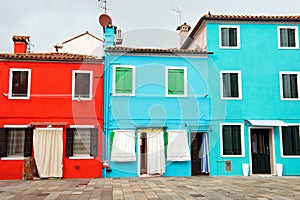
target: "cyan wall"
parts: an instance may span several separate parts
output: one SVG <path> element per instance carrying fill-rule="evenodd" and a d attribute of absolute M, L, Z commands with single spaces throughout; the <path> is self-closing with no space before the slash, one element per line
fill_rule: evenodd
<path fill-rule="evenodd" d="M 282 120 L 287 123 L 300 123 L 300 100 L 289 101 L 280 99 L 280 71 L 300 71 L 300 49 L 291 50 L 283 49 L 278 49 L 278 45 L 277 26 L 296 26 L 293 24 L 265 24 L 261 23 L 253 24 L 249 23 L 239 24 L 222 23 L 222 25 L 238 25 L 240 28 L 240 49 L 219 49 L 219 24 L 207 23 L 207 37 L 208 51 L 215 52 L 210 57 L 209 89 L 211 96 L 211 100 L 212 110 L 211 114 L 213 131 L 209 134 L 210 144 L 210 153 L 211 175 L 242 175 L 242 169 L 241 164 L 244 162 L 249 163 L 249 137 L 248 128 L 245 128 L 245 140 L 246 154 L 244 158 L 232 158 L 232 165 L 233 169 L 231 173 L 225 172 L 224 158 L 220 158 L 220 143 L 219 139 L 220 135 L 219 124 L 223 122 L 234 123 L 244 123 L 244 120 L 253 119 L 262 120 L 266 119 L 271 120 Z M 242 81 L 242 100 L 221 100 L 220 95 L 220 70 L 240 70 Z M 300 158 L 282 158 L 281 155 L 279 127 L 276 127 L 274 133 L 275 158 L 277 163 L 282 163 L 284 168 L 283 175 L 300 175 Z"/>
<path fill-rule="evenodd" d="M 178 55 L 172 56 L 134 55 L 136 56 L 126 55 L 112 55 L 106 52 L 105 67 L 105 92 L 106 96 L 104 114 L 105 112 L 105 118 L 104 126 L 106 135 L 115 130 L 137 130 L 137 127 L 166 127 L 166 130 L 187 130 L 190 138 L 190 130 L 197 131 L 197 126 L 202 125 L 207 126 L 209 123 L 210 107 L 210 96 L 204 98 L 203 94 L 209 94 L 207 83 L 208 81 L 208 59 L 197 56 L 192 58 L 183 57 Z M 112 96 L 112 87 L 113 65 L 133 65 L 137 68 L 135 72 L 136 76 L 135 96 Z M 188 97 L 165 97 L 165 68 L 171 66 L 187 67 Z M 115 162 L 110 162 L 110 166 L 113 172 L 108 173 L 108 177 L 123 177 L 138 176 L 138 162 L 125 163 Z M 166 172 L 163 176 L 191 176 L 191 162 L 166 162 Z M 109 145 L 106 145 L 104 160 L 109 158 Z M 139 149 L 136 145 L 136 153 Z"/>

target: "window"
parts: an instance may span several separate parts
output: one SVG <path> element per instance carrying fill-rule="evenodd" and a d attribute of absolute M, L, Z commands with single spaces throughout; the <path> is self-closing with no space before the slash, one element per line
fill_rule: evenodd
<path fill-rule="evenodd" d="M 130 66 L 125 65 L 121 66 L 114 66 L 113 86 L 113 91 L 114 95 L 134 96 L 135 94 L 135 68 L 134 66 Z"/>
<path fill-rule="evenodd" d="M 76 157 L 87 157 L 92 156 L 96 157 L 98 154 L 98 129 L 94 128 L 67 128 L 66 152 L 66 156 L 69 157 L 73 156 Z"/>
<path fill-rule="evenodd" d="M 298 28 L 296 27 L 278 27 L 278 48 L 284 49 L 288 48 L 289 49 L 294 48 L 298 48 Z"/>
<path fill-rule="evenodd" d="M 29 99 L 30 97 L 30 88 L 31 74 L 31 70 L 29 69 L 10 69 L 10 73 L 9 90 L 9 99 Z"/>
<path fill-rule="evenodd" d="M 237 26 L 220 26 L 219 29 L 220 34 L 219 38 L 220 36 L 219 42 L 220 40 L 220 45 L 219 43 L 220 48 L 240 48 L 240 28 Z"/>
<path fill-rule="evenodd" d="M 290 156 L 300 156 L 300 133 L 299 126 L 285 126 L 287 127 L 282 127 L 282 139 L 283 155 Z"/>
<path fill-rule="evenodd" d="M 221 78 L 220 76 L 221 82 L 221 98 L 224 99 L 242 99 L 241 84 L 241 75 L 240 71 L 221 71 Z"/>
<path fill-rule="evenodd" d="M 173 130 L 169 130 L 168 133 L 168 137 L 167 156 L 167 160 L 170 161 L 187 161 L 191 160 L 190 152 L 189 147 L 188 140 L 188 136 L 187 131 L 183 130 L 177 130 L 179 131 Z"/>
<path fill-rule="evenodd" d="M 32 154 L 33 133 L 33 129 L 28 128 L 24 129 L 20 128 L 0 128 L 0 157 L 17 158 L 31 156 Z"/>
<path fill-rule="evenodd" d="M 180 67 L 167 67 L 166 70 L 166 96 L 173 97 L 171 96 L 178 97 L 186 97 L 187 95 L 187 82 L 186 84 L 187 77 L 186 68 Z"/>
<path fill-rule="evenodd" d="M 243 138 L 244 138 L 243 134 L 242 125 L 236 124 L 226 124 L 224 125 L 225 124 L 221 125 L 221 155 L 226 156 L 231 156 L 244 155 L 243 150 Z"/>
<path fill-rule="evenodd" d="M 281 98 L 284 99 L 299 99 L 299 83 L 298 78 L 300 73 L 288 73 L 282 72 L 280 73 L 281 79 L 280 78 L 281 88 Z"/>
<path fill-rule="evenodd" d="M 73 74 L 72 87 L 73 88 L 72 97 L 73 100 L 91 100 L 92 98 L 92 80 L 93 75 L 92 71 L 85 71 L 73 70 Z"/>

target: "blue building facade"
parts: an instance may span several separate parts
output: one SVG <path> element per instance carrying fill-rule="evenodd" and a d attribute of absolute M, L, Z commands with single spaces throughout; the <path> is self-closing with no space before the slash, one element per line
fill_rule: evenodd
<path fill-rule="evenodd" d="M 181 49 L 193 49 L 198 48 L 215 53 L 209 56 L 209 91 L 211 99 L 211 130 L 209 134 L 210 176 L 234 176 L 258 174 L 281 175 L 300 175 L 300 134 L 299 130 L 300 122 L 300 64 L 299 34 L 300 16 L 238 16 L 216 15 L 207 14 L 202 17 L 183 45 Z"/>
<path fill-rule="evenodd" d="M 208 52 L 199 50 L 153 49 L 114 47 L 114 39 L 115 27 L 105 27 L 105 67 L 104 78 L 105 82 L 104 119 L 104 132 L 105 136 L 103 160 L 107 160 L 110 169 L 104 169 L 104 176 L 109 177 L 165 176 L 189 176 L 195 173 L 208 172 L 207 165 L 203 165 L 208 162 L 205 151 L 205 143 L 210 121 L 210 100 L 208 84 L 209 79 Z M 194 144 L 194 149 L 190 148 L 195 138 L 200 143 Z"/>

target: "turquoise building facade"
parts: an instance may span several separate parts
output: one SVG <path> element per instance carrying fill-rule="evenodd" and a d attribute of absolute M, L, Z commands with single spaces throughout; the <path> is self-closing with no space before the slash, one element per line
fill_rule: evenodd
<path fill-rule="evenodd" d="M 181 48 L 186 49 L 201 49 L 213 52 L 209 57 L 209 92 L 211 99 L 211 130 L 208 134 L 209 142 L 210 176 L 235 176 L 261 174 L 272 175 L 300 175 L 300 134 L 299 130 L 300 120 L 300 64 L 299 34 L 300 16 L 243 16 L 213 15 L 209 13 L 201 18 Z"/>
<path fill-rule="evenodd" d="M 210 117 L 210 100 L 208 84 L 209 80 L 208 51 L 196 50 L 157 49 L 143 48 L 131 48 L 114 46 L 115 27 L 105 27 L 105 67 L 104 78 L 105 82 L 104 117 L 104 132 L 103 159 L 110 167 L 104 170 L 104 177 L 127 177 L 150 176 L 188 176 L 208 169 L 200 168 L 201 162 L 206 162 L 206 156 L 203 145 L 198 144 L 194 145 L 196 149 L 191 149 L 191 145 L 195 137 L 200 137 L 199 141 L 204 145 L 202 138 L 209 131 Z M 199 151 L 202 147 L 202 159 L 199 158 Z M 193 161 L 196 166 L 193 171 Z"/>

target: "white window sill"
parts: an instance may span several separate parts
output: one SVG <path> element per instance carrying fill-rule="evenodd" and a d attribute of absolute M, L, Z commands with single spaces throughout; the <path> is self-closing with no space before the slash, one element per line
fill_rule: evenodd
<path fill-rule="evenodd" d="M 245 157 L 245 155 L 221 155 L 221 157 L 225 158 L 236 157 Z"/>
<path fill-rule="evenodd" d="M 124 93 L 112 93 L 112 96 L 135 96 L 135 94 L 133 93 L 129 94 L 128 92 L 128 94 Z"/>
<path fill-rule="evenodd" d="M 24 157 L 2 157 L 1 160 L 24 160 Z"/>
<path fill-rule="evenodd" d="M 71 160 L 89 160 L 94 159 L 94 157 L 88 156 L 76 156 L 77 155 L 68 158 Z"/>
<path fill-rule="evenodd" d="M 293 155 L 295 156 L 289 155 L 283 155 L 280 157 L 285 158 L 298 158 L 296 159 L 300 158 L 300 155 Z"/>

